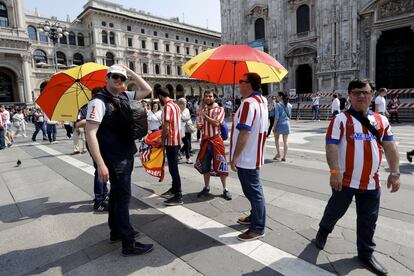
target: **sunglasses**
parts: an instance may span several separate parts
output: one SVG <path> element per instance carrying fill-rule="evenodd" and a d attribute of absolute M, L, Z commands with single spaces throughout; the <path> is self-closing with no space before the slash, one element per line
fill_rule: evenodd
<path fill-rule="evenodd" d="M 112 73 L 111 77 L 113 80 L 117 80 L 119 79 L 123 82 L 127 81 L 126 80 L 126 77 L 121 75 L 113 74 Z"/>
<path fill-rule="evenodd" d="M 241 80 L 243 79 L 239 80 L 239 84 L 245 83 L 249 83 L 249 81 L 245 80 Z"/>

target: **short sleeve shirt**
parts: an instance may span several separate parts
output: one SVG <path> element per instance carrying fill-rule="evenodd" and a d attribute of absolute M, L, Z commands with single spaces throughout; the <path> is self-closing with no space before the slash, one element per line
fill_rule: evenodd
<path fill-rule="evenodd" d="M 101 123 L 106 111 L 106 107 L 104 102 L 101 99 L 95 98 L 90 101 L 89 102 L 87 106 L 86 120 L 90 122 Z M 133 100 L 135 97 L 135 92 L 133 91 L 128 91 L 126 92 L 125 92 L 129 100 Z"/>

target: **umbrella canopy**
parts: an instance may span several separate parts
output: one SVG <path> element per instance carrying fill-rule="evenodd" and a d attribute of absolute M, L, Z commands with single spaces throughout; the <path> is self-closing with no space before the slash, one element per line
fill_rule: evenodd
<path fill-rule="evenodd" d="M 91 90 L 97 87 L 103 87 L 107 84 L 105 78 L 107 71 L 107 66 L 97 64 L 91 62 L 63 71 L 59 72 L 53 75 L 40 95 L 37 99 L 36 102 L 51 120 L 62 121 L 76 121 L 79 110 L 84 105 L 91 99 Z"/>
<path fill-rule="evenodd" d="M 269 55 L 261 51 L 252 48 L 246 45 L 223 45 L 217 48 L 211 49 L 201 53 L 193 58 L 183 65 L 184 72 L 190 77 L 218 84 L 235 84 L 245 73 L 252 72 L 258 73 L 262 79 L 262 83 L 280 82 L 285 77 L 288 72 L 279 62 Z"/>

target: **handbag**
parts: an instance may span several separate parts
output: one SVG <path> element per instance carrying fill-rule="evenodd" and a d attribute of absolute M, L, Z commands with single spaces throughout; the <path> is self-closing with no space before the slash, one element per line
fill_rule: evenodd
<path fill-rule="evenodd" d="M 196 127 L 193 124 L 191 120 L 191 118 L 187 123 L 186 121 L 185 129 L 187 133 L 193 133 L 197 131 Z"/>

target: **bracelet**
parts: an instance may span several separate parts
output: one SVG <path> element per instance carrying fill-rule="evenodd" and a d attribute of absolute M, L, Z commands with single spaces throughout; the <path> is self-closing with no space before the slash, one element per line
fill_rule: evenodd
<path fill-rule="evenodd" d="M 400 177 L 400 172 L 390 172 L 390 175 L 393 176 Z"/>
<path fill-rule="evenodd" d="M 333 169 L 329 171 L 331 175 L 332 174 L 340 174 L 340 170 L 338 169 Z"/>

